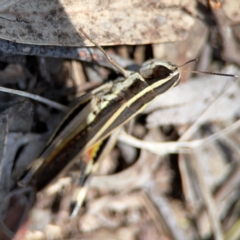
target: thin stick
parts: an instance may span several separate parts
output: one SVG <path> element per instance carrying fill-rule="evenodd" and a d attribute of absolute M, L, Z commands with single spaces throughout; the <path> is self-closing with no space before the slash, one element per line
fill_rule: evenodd
<path fill-rule="evenodd" d="M 25 97 L 45 104 L 52 107 L 53 108 L 58 109 L 58 110 L 66 112 L 69 111 L 69 108 L 63 105 L 58 103 L 45 98 L 38 95 L 33 94 L 18 90 L 16 90 L 4 87 L 0 87 L 0 91 L 3 92 L 9 93 Z"/>
<path fill-rule="evenodd" d="M 200 159 L 201 154 L 199 149 L 194 149 L 193 154 L 194 158 L 196 158 L 192 162 L 196 176 L 197 176 L 198 181 L 202 194 L 202 198 L 203 196 L 205 206 L 208 213 L 210 223 L 213 231 L 214 239 L 219 240 L 223 240 L 223 234 L 220 219 L 220 215 L 218 211 L 217 210 L 216 204 L 214 200 L 213 195 L 209 186 L 203 173 L 204 173 L 203 167 L 201 163 L 201 157 Z"/>
<path fill-rule="evenodd" d="M 205 145 L 215 140 L 232 132 L 240 127 L 240 120 L 239 120 L 234 123 L 226 128 L 220 131 L 205 138 L 197 140 L 187 141 L 164 142 L 151 142 L 143 140 L 138 139 L 130 135 L 123 131 L 122 130 L 120 134 L 117 139 L 121 142 L 127 143 L 129 145 L 138 148 L 144 149 L 156 154 L 160 155 L 172 153 L 177 153 L 182 149 L 189 151 L 189 149 L 197 148 L 197 147 Z"/>

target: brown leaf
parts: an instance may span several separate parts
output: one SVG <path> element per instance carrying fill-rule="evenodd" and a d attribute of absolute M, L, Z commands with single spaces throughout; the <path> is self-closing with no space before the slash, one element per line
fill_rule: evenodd
<path fill-rule="evenodd" d="M 174 2 L 166 3 L 166 1 L 152 2 L 139 0 L 131 1 L 101 1 L 97 0 L 89 1 L 74 1 L 66 0 L 60 2 L 56 0 L 49 2 L 42 0 L 33 0 L 30 5 L 29 1 L 21 1 L 16 3 L 0 14 L 1 23 L 0 38 L 20 43 L 24 43 L 42 45 L 74 46 L 93 45 L 87 40 L 85 44 L 85 38 L 77 31 L 81 26 L 97 43 L 102 45 L 121 44 L 140 44 L 156 42 L 166 42 L 179 40 L 185 38 L 186 34 L 193 24 L 194 20 L 191 16 L 181 9 L 184 5 L 194 6 L 195 1 L 186 1 L 179 3 Z"/>

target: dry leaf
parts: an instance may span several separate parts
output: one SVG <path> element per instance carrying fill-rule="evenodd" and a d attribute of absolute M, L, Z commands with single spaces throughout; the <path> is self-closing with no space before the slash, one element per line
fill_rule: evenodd
<path fill-rule="evenodd" d="M 187 0 L 176 3 L 168 3 L 165 1 L 153 2 L 139 0 L 131 1 L 122 1 L 118 0 L 104 1 L 95 0 L 91 1 L 52 0 L 51 2 L 44 0 L 33 0 L 30 2 L 26 0 L 22 0 L 11 6 L 7 10 L 0 12 L 0 21 L 1 25 L 0 34 L 0 38 L 21 43 L 44 45 L 73 46 L 84 46 L 85 42 L 83 37 L 79 35 L 78 30 L 80 26 L 99 44 L 103 45 L 118 44 L 140 44 L 156 42 L 166 42 L 179 40 L 185 38 L 188 31 L 193 24 L 194 20 L 189 14 L 182 10 L 183 6 L 194 6 L 196 2 Z M 88 40 L 85 45 L 92 45 Z"/>

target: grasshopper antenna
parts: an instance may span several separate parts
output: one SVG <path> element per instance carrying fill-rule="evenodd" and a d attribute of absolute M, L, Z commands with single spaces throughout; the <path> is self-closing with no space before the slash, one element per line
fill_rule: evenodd
<path fill-rule="evenodd" d="M 79 28 L 79 31 L 91 42 L 101 51 L 108 60 L 110 64 L 111 64 L 121 73 L 122 73 L 123 76 L 127 78 L 131 73 L 131 71 L 128 71 L 124 69 L 119 65 L 115 62 L 115 60 L 108 56 L 102 47 L 94 41 L 84 32 L 82 28 Z"/>
<path fill-rule="evenodd" d="M 219 73 L 204 71 L 190 70 L 192 71 L 183 71 L 186 72 L 196 73 L 203 74 L 213 75 L 222 76 L 229 77 L 238 78 L 238 76 L 237 75 L 229 74 Z M 195 62 L 199 60 L 197 59 L 194 59 L 190 60 L 183 64 L 178 66 L 178 67 L 182 67 L 192 62 Z"/>
<path fill-rule="evenodd" d="M 195 70 L 189 72 L 195 73 L 206 74 L 213 75 L 222 76 L 229 77 L 238 78 L 238 75 L 231 74 L 217 73 L 213 72 L 201 71 L 193 71 Z"/>
<path fill-rule="evenodd" d="M 194 59 L 190 60 L 183 64 L 176 67 L 180 67 L 179 68 L 184 66 L 192 62 L 197 62 L 199 60 L 197 59 Z"/>

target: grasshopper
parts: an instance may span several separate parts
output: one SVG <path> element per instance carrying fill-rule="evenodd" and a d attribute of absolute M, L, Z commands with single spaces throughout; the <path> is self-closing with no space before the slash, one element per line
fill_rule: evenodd
<path fill-rule="evenodd" d="M 80 103 L 72 109 L 58 128 L 42 155 L 34 162 L 25 178 L 21 182 L 23 186 L 29 184 L 39 191 L 41 190 L 65 168 L 80 158 L 81 155 L 85 153 L 94 146 L 100 144 L 102 140 L 106 139 L 113 131 L 133 118 L 138 114 L 157 96 L 165 92 L 179 83 L 181 75 L 178 67 L 170 62 L 158 60 L 149 60 L 143 64 L 140 69 L 139 73 L 126 71 L 115 63 L 114 66 L 123 74 L 125 78 L 104 85 L 94 91 L 94 95 L 90 97 L 86 96 Z M 93 43 L 101 49 L 103 49 L 95 43 Z"/>
<path fill-rule="evenodd" d="M 83 154 L 91 152 L 90 156 L 81 160 L 81 167 L 82 175 L 80 183 L 82 187 L 91 172 L 95 161 L 95 156 L 104 139 L 105 139 L 117 128 L 129 121 L 142 111 L 154 98 L 170 89 L 179 83 L 181 75 L 179 67 L 169 62 L 160 60 L 149 60 L 144 63 L 140 69 L 139 73 L 124 70 L 108 57 L 103 49 L 89 38 L 82 30 L 80 30 L 86 37 L 96 45 L 119 72 L 121 72 L 124 78 L 104 84 L 90 93 L 85 95 L 80 99 L 78 104 L 70 110 L 49 141 L 45 149 L 39 158 L 30 166 L 27 174 L 19 181 L 19 185 L 33 187 L 36 192 L 40 191 L 45 187 L 64 169 L 70 166 L 79 159 Z M 86 190 L 78 191 L 74 204 L 73 215 L 76 215 L 86 194 Z"/>

